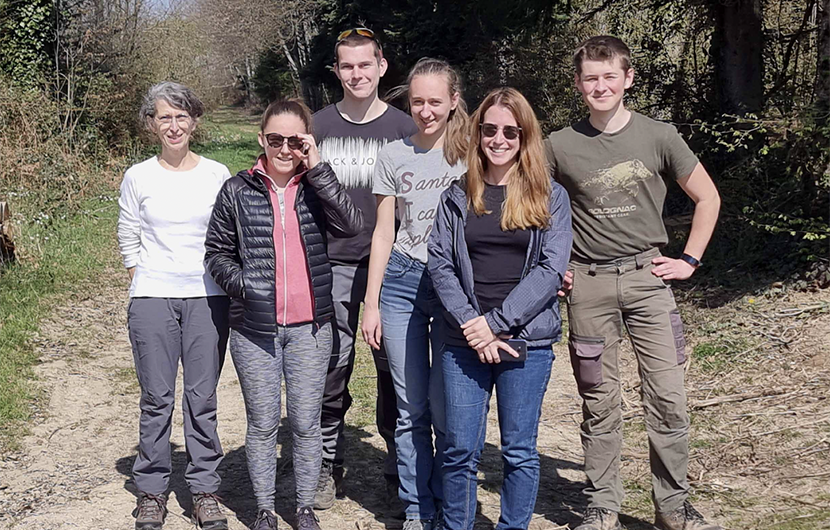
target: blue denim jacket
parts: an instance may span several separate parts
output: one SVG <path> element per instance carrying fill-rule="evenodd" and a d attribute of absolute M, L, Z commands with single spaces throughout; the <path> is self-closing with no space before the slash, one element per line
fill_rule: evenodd
<path fill-rule="evenodd" d="M 547 346 L 561 339 L 561 320 L 557 292 L 560 288 L 570 258 L 572 239 L 570 202 L 566 190 L 552 179 L 550 203 L 551 223 L 547 229 L 532 229 L 522 278 L 500 306 L 483 315 L 494 334 L 507 333 L 524 340 L 532 347 Z M 428 242 L 428 268 L 435 290 L 443 305 L 448 324 L 458 326 L 482 314 L 474 290 L 473 270 L 465 238 L 465 228 L 468 211 L 463 177 L 443 193 L 439 203 L 434 227 Z"/>

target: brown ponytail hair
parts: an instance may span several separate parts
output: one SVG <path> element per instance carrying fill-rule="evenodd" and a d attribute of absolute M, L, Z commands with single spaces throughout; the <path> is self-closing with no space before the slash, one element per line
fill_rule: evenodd
<path fill-rule="evenodd" d="M 407 94 L 407 106 L 409 105 L 408 92 L 414 78 L 419 76 L 434 75 L 440 75 L 445 77 L 450 97 L 458 93 L 458 103 L 455 109 L 451 111 L 448 120 L 443 147 L 445 161 L 453 166 L 460 161 L 464 160 L 468 146 L 469 124 L 469 117 L 466 104 L 463 98 L 461 77 L 455 69 L 446 61 L 434 58 L 425 57 L 418 60 L 409 72 L 405 85 L 393 89 L 386 99 L 392 99 Z"/>
<path fill-rule="evenodd" d="M 312 125 L 312 113 L 306 104 L 300 99 L 293 98 L 289 99 L 282 99 L 274 101 L 269 104 L 262 116 L 260 132 L 264 131 L 271 117 L 286 114 L 295 115 L 303 121 L 306 129 L 306 134 L 313 134 Z"/>
<path fill-rule="evenodd" d="M 544 151 L 541 127 L 530 104 L 520 92 L 512 88 L 506 87 L 490 91 L 471 118 L 469 131 L 470 139 L 466 158 L 468 169 L 466 176 L 466 189 L 469 209 L 479 216 L 488 213 L 483 200 L 484 184 L 483 176 L 487 166 L 487 159 L 481 148 L 481 134 L 479 129 L 487 110 L 497 105 L 510 111 L 521 129 L 519 158 L 509 172 L 506 197 L 502 210 L 500 224 L 502 230 L 528 229 L 533 227 L 544 228 L 550 226 L 550 215 L 549 204 L 552 187 Z"/>

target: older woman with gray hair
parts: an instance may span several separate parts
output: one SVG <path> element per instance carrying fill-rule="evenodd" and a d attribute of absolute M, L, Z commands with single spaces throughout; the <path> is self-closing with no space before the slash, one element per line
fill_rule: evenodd
<path fill-rule="evenodd" d="M 217 193 L 230 175 L 226 166 L 191 152 L 189 143 L 205 107 L 190 89 L 174 82 L 163 82 L 150 87 L 140 111 L 140 121 L 161 143 L 161 153 L 129 168 L 124 175 L 119 202 L 118 240 L 123 260 L 131 278 L 128 323 L 136 370 L 141 389 L 138 454 L 132 470 L 138 494 L 135 529 L 140 530 L 161 530 L 164 521 L 171 468 L 170 436 L 178 365 L 181 360 L 184 375 L 183 412 L 187 464 L 184 476 L 193 496 L 192 518 L 197 525 L 206 530 L 228 529 L 216 495 L 221 480 L 216 470 L 224 455 L 217 434 L 217 406 L 216 389 L 228 339 L 228 297 L 204 269 L 205 237 Z"/>

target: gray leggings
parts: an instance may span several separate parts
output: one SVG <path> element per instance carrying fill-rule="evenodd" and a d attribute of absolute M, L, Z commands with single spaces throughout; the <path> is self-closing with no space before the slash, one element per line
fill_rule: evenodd
<path fill-rule="evenodd" d="M 238 375 L 246 409 L 247 420 L 246 451 L 249 472 L 257 502 L 258 509 L 274 510 L 277 455 L 276 445 L 281 413 L 280 383 L 285 379 L 287 410 L 293 436 L 293 465 L 295 477 L 297 508 L 312 506 L 320 472 L 322 449 L 320 422 L 322 400 L 328 364 L 331 353 L 332 332 L 330 322 L 317 329 L 316 324 L 278 326 L 276 335 L 264 337 L 232 330 L 230 337 L 230 350 Z"/>

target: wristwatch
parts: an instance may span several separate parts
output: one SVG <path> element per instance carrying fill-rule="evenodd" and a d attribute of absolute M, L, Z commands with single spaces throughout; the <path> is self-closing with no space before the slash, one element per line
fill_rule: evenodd
<path fill-rule="evenodd" d="M 688 263 L 695 268 L 700 268 L 698 267 L 702 266 L 702 262 L 695 258 L 685 253 L 683 253 L 680 258 L 682 260 Z"/>

